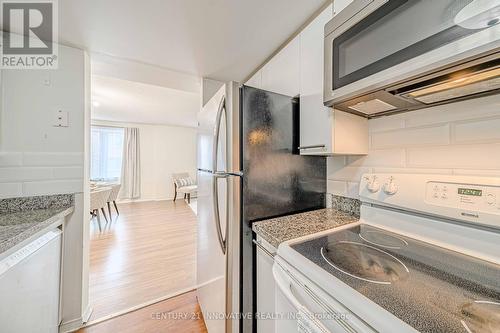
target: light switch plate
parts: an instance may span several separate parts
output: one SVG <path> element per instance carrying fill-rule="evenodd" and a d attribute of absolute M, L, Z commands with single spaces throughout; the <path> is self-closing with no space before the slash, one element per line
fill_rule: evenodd
<path fill-rule="evenodd" d="M 56 110 L 55 115 L 55 119 L 54 126 L 57 127 L 68 127 L 69 125 L 68 116 L 68 112 L 66 111 L 60 110 Z"/>

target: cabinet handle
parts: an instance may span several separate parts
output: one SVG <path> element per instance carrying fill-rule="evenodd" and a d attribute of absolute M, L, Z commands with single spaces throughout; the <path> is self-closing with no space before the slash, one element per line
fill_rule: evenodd
<path fill-rule="evenodd" d="M 272 258 L 274 258 L 276 254 L 274 253 L 272 253 L 264 247 L 261 243 L 262 242 L 257 241 L 254 239 L 252 240 L 254 244 L 266 254 Z"/>
<path fill-rule="evenodd" d="M 311 149 L 316 148 L 323 148 L 327 147 L 323 144 L 319 144 L 317 145 L 301 146 L 298 147 L 299 150 Z"/>

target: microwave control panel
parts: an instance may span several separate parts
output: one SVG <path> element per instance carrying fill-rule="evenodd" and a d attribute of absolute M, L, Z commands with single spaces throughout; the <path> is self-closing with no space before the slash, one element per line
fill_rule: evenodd
<path fill-rule="evenodd" d="M 428 182 L 426 190 L 426 201 L 431 204 L 463 210 L 464 212 L 471 211 L 481 212 L 493 214 L 500 214 L 500 187 L 496 186 L 475 185 L 467 184 L 461 184 L 441 182 Z"/>

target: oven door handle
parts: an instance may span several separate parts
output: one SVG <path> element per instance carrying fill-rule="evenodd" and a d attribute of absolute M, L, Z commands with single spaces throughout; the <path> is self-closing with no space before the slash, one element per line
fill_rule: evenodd
<path fill-rule="evenodd" d="M 300 313 L 304 314 L 305 318 L 300 319 L 306 322 L 310 325 L 312 325 L 316 328 L 318 332 L 327 333 L 333 333 L 328 329 L 315 318 L 313 313 L 302 304 L 300 302 L 294 294 L 292 288 L 292 281 L 286 281 L 286 277 L 283 277 L 284 273 L 280 267 L 276 264 L 273 267 L 273 274 L 276 284 L 279 289 L 298 311 Z"/>
<path fill-rule="evenodd" d="M 294 295 L 292 288 L 292 284 L 294 284 L 301 288 L 312 300 L 315 303 L 326 313 L 332 315 L 336 323 L 342 327 L 347 333 L 357 333 L 358 331 L 350 325 L 345 320 L 334 318 L 341 311 L 337 311 L 328 305 L 307 286 L 298 281 L 297 278 L 278 262 L 273 265 L 273 275 L 277 285 L 280 290 L 293 305 L 298 309 L 302 309 L 309 313 L 311 312 L 303 305 L 302 305 Z M 324 327 L 320 322 L 316 321 L 323 327 Z M 329 329 L 324 328 L 328 333 Z"/>

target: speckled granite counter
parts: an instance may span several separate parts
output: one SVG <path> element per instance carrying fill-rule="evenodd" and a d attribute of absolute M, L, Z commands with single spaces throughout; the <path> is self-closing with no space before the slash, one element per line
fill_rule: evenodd
<path fill-rule="evenodd" d="M 273 246 L 277 248 L 281 242 L 308 235 L 358 221 L 360 219 L 355 215 L 349 214 L 339 210 L 331 208 L 328 208 L 297 214 L 255 222 L 252 226 L 252 230 Z"/>
<path fill-rule="evenodd" d="M 48 196 L 25 198 L 17 198 L 0 200 L 0 256 L 23 242 L 33 236 L 42 231 L 73 212 L 73 199 L 72 195 L 62 195 L 58 196 Z"/>

